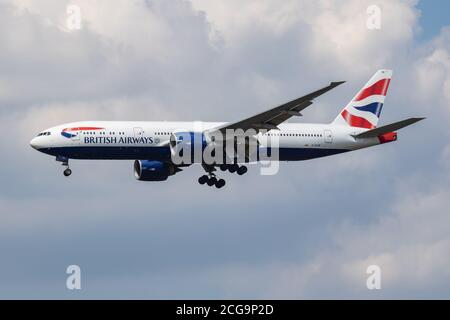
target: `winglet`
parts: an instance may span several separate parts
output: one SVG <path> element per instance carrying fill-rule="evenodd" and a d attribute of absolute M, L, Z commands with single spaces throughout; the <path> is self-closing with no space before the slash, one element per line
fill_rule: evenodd
<path fill-rule="evenodd" d="M 335 87 L 336 87 L 342 84 L 346 83 L 346 81 L 339 81 L 337 82 L 332 82 L 331 81 L 330 86 Z"/>

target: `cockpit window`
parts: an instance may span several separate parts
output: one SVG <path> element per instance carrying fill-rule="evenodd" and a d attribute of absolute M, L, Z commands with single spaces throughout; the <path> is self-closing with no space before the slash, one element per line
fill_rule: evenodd
<path fill-rule="evenodd" d="M 37 135 L 38 137 L 41 136 L 48 136 L 52 134 L 49 132 L 42 132 Z"/>

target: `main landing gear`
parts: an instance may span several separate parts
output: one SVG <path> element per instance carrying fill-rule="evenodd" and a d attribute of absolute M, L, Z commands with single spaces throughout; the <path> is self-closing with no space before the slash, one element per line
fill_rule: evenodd
<path fill-rule="evenodd" d="M 231 173 L 235 173 L 235 171 L 238 175 L 242 175 L 245 174 L 248 170 L 246 166 L 239 166 L 238 164 L 226 165 L 228 164 L 223 164 L 219 166 L 222 171 L 227 171 L 227 170 Z"/>
<path fill-rule="evenodd" d="M 207 184 L 209 186 L 214 186 L 219 189 L 225 186 L 226 182 L 222 179 L 217 179 L 217 178 L 214 172 L 217 169 L 213 166 L 202 165 L 204 169 L 207 173 L 207 175 L 204 175 L 199 178 L 198 181 L 201 185 Z M 232 173 L 236 172 L 239 176 L 245 174 L 248 170 L 246 166 L 240 166 L 236 164 L 226 165 L 228 164 L 223 164 L 218 167 L 223 171 L 228 171 Z"/>
<path fill-rule="evenodd" d="M 199 183 L 203 185 L 204 184 L 208 184 L 206 185 L 211 186 L 215 185 L 215 187 L 219 189 L 223 187 L 226 184 L 225 180 L 221 179 L 217 179 L 215 175 L 213 173 L 209 173 L 209 175 L 205 175 L 201 176 L 198 180 Z"/>
<path fill-rule="evenodd" d="M 72 171 L 69 167 L 69 158 L 60 156 L 56 156 L 56 161 L 61 162 L 63 163 L 61 164 L 67 168 L 63 171 L 63 173 L 65 177 L 69 177 L 72 173 Z"/>
<path fill-rule="evenodd" d="M 199 183 L 203 185 L 206 184 L 209 186 L 214 186 L 219 189 L 225 186 L 225 180 L 221 179 L 217 179 L 216 174 L 215 176 L 214 171 L 217 169 L 213 166 L 202 164 L 202 166 L 207 173 L 207 175 L 205 175 L 201 176 L 198 180 Z"/>

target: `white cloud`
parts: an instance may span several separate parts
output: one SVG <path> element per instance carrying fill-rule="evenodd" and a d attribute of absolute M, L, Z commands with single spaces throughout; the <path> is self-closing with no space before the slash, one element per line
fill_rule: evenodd
<path fill-rule="evenodd" d="M 290 37 L 299 60 L 306 58 L 320 69 L 320 64 L 335 68 L 342 68 L 346 70 L 346 75 L 350 72 L 359 75 L 365 75 L 369 72 L 373 72 L 374 68 L 382 68 L 392 60 L 394 51 L 397 55 L 399 50 L 412 41 L 414 32 L 417 27 L 418 12 L 414 8 L 415 1 L 377 1 L 376 3 L 381 9 L 382 29 L 378 31 L 369 30 L 366 26 L 368 16 L 366 12 L 368 6 L 373 5 L 373 1 L 334 1 L 330 0 L 314 2 L 308 1 L 278 1 L 268 0 L 255 2 L 223 1 L 191 0 L 195 8 L 204 11 L 218 34 L 223 35 L 227 47 L 241 47 L 253 43 L 252 39 L 264 36 L 270 41 L 273 37 Z"/>
<path fill-rule="evenodd" d="M 411 186 L 405 186 L 401 198 L 386 211 L 380 214 L 380 218 L 369 225 L 344 224 L 339 228 L 333 228 L 334 240 L 327 249 L 319 252 L 313 257 L 301 263 L 272 263 L 264 265 L 222 267 L 218 283 L 225 292 L 231 291 L 238 298 L 246 298 L 255 294 L 254 288 L 258 288 L 256 297 L 263 298 L 368 298 L 406 298 L 439 297 L 450 280 L 450 261 L 447 256 L 450 245 L 448 208 L 450 204 L 448 198 L 450 190 L 448 185 L 429 192 L 409 194 Z M 371 265 L 381 266 L 381 276 L 382 290 L 377 292 L 366 289 L 367 269 Z"/>
<path fill-rule="evenodd" d="M 450 107 L 449 109 L 450 98 L 450 28 L 444 28 L 439 36 L 431 42 L 428 46 L 425 56 L 421 57 L 415 63 L 413 76 L 416 81 L 417 90 L 412 92 L 414 98 L 423 103 L 431 114 L 436 114 L 436 108 L 439 108 L 443 115 L 447 117 L 450 115 Z"/>

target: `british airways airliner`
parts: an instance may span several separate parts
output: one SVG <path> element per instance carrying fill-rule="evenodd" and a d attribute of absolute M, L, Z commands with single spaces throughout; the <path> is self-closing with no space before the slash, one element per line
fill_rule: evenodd
<path fill-rule="evenodd" d="M 134 160 L 134 174 L 137 180 L 146 181 L 164 181 L 191 164 L 198 163 L 202 165 L 206 173 L 198 179 L 198 183 L 221 188 L 225 185 L 225 181 L 216 177 L 217 168 L 241 175 L 247 172 L 246 164 L 256 162 L 262 158 L 260 154 L 264 150 L 266 155 L 273 153 L 278 155 L 274 161 L 298 161 L 323 157 L 396 141 L 397 137 L 396 131 L 424 119 L 425 118 L 411 118 L 383 126 L 377 127 L 378 122 L 392 76 L 392 70 L 379 70 L 345 107 L 330 124 L 284 123 L 293 116 L 301 116 L 301 111 L 313 104 L 315 99 L 345 82 L 333 82 L 328 86 L 299 98 L 242 120 L 228 123 L 210 122 L 178 122 L 87 121 L 64 124 L 47 129 L 39 133 L 30 143 L 33 148 L 46 154 L 53 156 L 66 167 L 63 174 L 70 177 L 69 159 L 107 159 Z M 199 144 L 202 151 L 213 145 L 215 150 L 222 150 L 231 139 L 234 152 L 227 152 L 219 160 L 207 161 L 202 156 L 190 162 L 174 161 L 174 155 L 186 155 L 186 144 L 192 148 Z M 244 143 L 245 156 L 238 155 L 236 137 L 243 133 L 247 133 Z M 255 145 L 256 153 L 248 153 L 249 145 Z M 267 138 L 276 139 L 276 144 L 269 144 Z M 226 137 L 217 138 L 221 135 Z"/>

